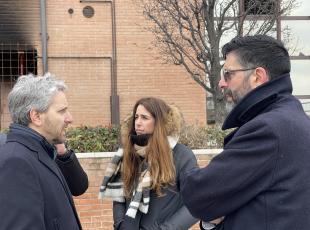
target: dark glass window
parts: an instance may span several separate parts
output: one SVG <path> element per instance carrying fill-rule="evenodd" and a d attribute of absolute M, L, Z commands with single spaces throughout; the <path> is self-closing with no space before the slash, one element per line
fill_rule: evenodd
<path fill-rule="evenodd" d="M 266 15 L 273 14 L 273 13 L 275 10 L 276 4 L 274 0 L 244 0 L 244 10 L 250 15 Z"/>

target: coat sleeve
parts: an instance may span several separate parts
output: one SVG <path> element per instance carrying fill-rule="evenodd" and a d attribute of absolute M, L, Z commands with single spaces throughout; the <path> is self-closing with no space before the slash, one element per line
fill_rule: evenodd
<path fill-rule="evenodd" d="M 198 219 L 197 219 L 193 217 L 185 206 L 183 206 L 170 218 L 168 219 L 170 220 L 163 223 L 162 223 L 158 229 L 163 230 L 173 230 L 177 229 L 182 230 L 186 230 L 188 229 L 196 223 L 198 222 Z"/>
<path fill-rule="evenodd" d="M 177 176 L 177 184 L 178 188 L 180 188 L 182 181 L 180 177 L 187 172 L 194 168 L 197 168 L 197 161 L 193 151 L 183 145 L 178 144 L 174 150 L 175 151 L 174 155 L 176 160 L 175 161 L 176 170 Z M 185 205 L 184 205 L 180 207 L 180 208 L 173 216 L 169 218 L 170 219 L 161 224 L 159 229 L 163 230 L 188 229 L 192 226 L 197 222 L 198 222 L 198 219 L 193 217 Z"/>
<path fill-rule="evenodd" d="M 28 229 L 37 230 L 45 230 L 46 228 L 44 222 L 44 202 L 37 173 L 33 168 L 30 163 L 25 160 L 18 157 L 11 157 L 5 160 L 1 160 L 0 167 L 0 213 L 1 219 L 0 230 L 30 230 Z"/>
<path fill-rule="evenodd" d="M 226 215 L 236 210 L 259 194 L 262 191 L 268 188 L 273 180 L 272 171 L 275 167 L 278 156 L 278 138 L 269 126 L 265 123 L 256 121 L 243 126 L 235 133 L 233 138 L 227 143 L 222 153 L 215 157 L 206 167 L 193 169 L 184 175 L 181 185 L 181 191 L 186 205 L 191 213 L 196 217 L 200 218 L 205 221 L 209 221 Z"/>
<path fill-rule="evenodd" d="M 73 194 L 71 195 L 77 196 L 81 195 L 87 190 L 88 186 L 88 177 L 87 175 L 81 166 L 75 154 L 71 149 L 67 152 L 65 156 L 57 156 L 56 160 L 55 160 L 57 164 L 65 178 L 68 185 L 71 193 Z"/>

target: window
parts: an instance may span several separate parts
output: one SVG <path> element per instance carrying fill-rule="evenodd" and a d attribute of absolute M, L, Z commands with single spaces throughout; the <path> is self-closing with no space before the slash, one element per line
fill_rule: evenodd
<path fill-rule="evenodd" d="M 295 95 L 310 95 L 310 81 L 306 79 L 309 77 L 307 65 L 308 67 L 309 65 L 309 60 L 291 60 L 291 77 L 293 85 L 294 90 L 293 93 Z"/>
<path fill-rule="evenodd" d="M 298 0 L 297 4 L 294 5 L 296 6 L 292 8 L 292 12 L 289 14 L 292 16 L 309 16 L 310 8 L 310 4 L 309 0 Z"/>
<path fill-rule="evenodd" d="M 276 5 L 276 1 L 272 0 L 244 0 L 244 10 L 248 12 L 249 15 L 267 15 L 272 14 L 275 10 Z"/>
<path fill-rule="evenodd" d="M 37 50 L 26 45 L 20 46 L 22 45 L 6 45 L 2 44 L 0 47 L 0 78 L 1 82 L 11 82 L 15 81 L 18 76 L 30 73 L 37 74 Z"/>
<path fill-rule="evenodd" d="M 308 74 L 307 67 L 309 64 L 309 60 L 292 60 L 291 63 L 291 76 L 293 87 L 293 93 L 301 102 L 306 112 L 310 115 L 310 81 L 307 80 Z"/>
<path fill-rule="evenodd" d="M 310 36 L 310 30 L 304 28 L 309 28 L 310 26 L 310 20 L 292 20 L 288 21 L 282 21 L 282 38 L 285 42 L 286 47 L 289 49 L 290 55 L 295 56 L 303 57 L 310 56 L 310 46 L 308 40 Z M 285 33 L 287 31 L 288 36 L 287 37 Z"/>

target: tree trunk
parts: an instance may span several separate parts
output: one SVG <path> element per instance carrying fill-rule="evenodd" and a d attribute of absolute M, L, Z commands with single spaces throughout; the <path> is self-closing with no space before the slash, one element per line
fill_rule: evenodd
<path fill-rule="evenodd" d="M 215 123 L 219 125 L 222 125 L 228 114 L 227 104 L 226 100 L 223 95 L 220 89 L 216 89 L 215 92 L 215 93 L 213 96 L 214 109 Z"/>
<path fill-rule="evenodd" d="M 226 109 L 226 102 L 223 100 L 217 100 L 218 101 L 214 101 L 214 109 L 215 123 L 219 125 L 222 125 L 228 113 Z M 216 100 L 217 99 L 215 97 L 214 100 Z"/>

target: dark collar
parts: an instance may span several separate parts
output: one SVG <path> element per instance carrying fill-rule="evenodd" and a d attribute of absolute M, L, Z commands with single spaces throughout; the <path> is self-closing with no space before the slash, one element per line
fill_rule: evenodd
<path fill-rule="evenodd" d="M 265 109 L 271 104 L 278 99 L 279 95 L 288 94 L 292 94 L 292 85 L 291 80 L 289 74 L 285 74 L 273 80 L 261 85 L 248 93 L 233 109 L 229 114 L 223 124 L 222 128 L 223 130 L 231 128 L 239 127 L 255 117 L 261 112 Z"/>
<path fill-rule="evenodd" d="M 35 146 L 39 145 L 44 148 L 44 149 L 47 153 L 52 159 L 55 159 L 56 153 L 54 146 L 49 143 L 43 136 L 34 130 L 28 127 L 18 124 L 14 123 L 10 125 L 10 129 L 8 134 L 7 141 L 8 142 L 12 141 L 23 142 L 22 138 L 26 138 L 29 142 L 33 143 L 31 145 L 27 145 L 28 147 L 34 149 L 32 150 L 37 150 Z"/>

